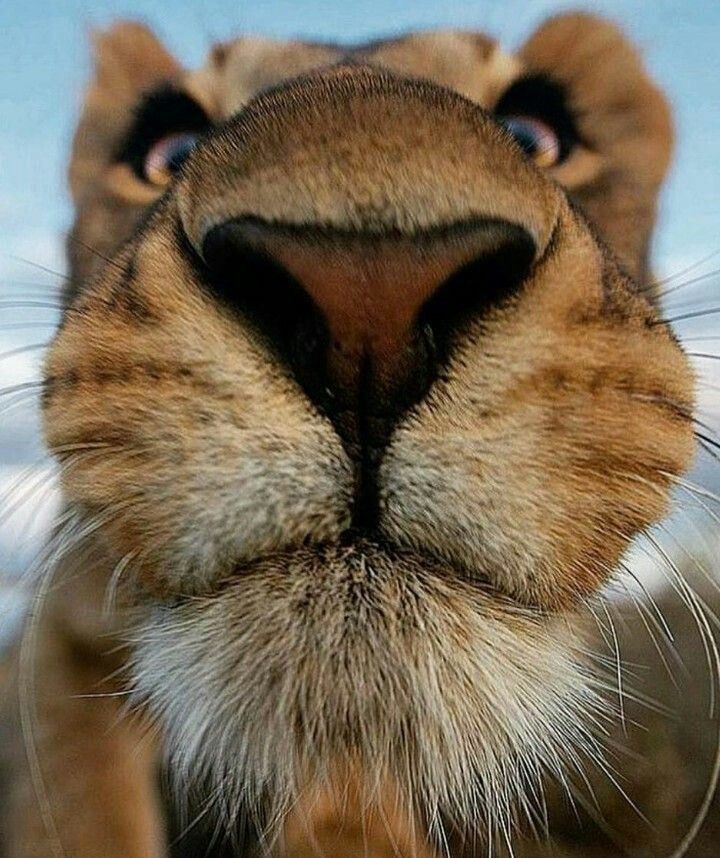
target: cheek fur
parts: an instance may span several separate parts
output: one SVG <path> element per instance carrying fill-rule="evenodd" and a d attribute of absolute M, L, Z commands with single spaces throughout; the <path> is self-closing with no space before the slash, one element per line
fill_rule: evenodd
<path fill-rule="evenodd" d="M 331 425 L 314 410 L 284 371 L 251 333 L 211 302 L 197 286 L 175 282 L 165 289 L 162 308 L 155 288 L 136 288 L 135 305 L 141 300 L 155 315 L 140 321 L 123 307 L 109 303 L 117 285 L 111 282 L 88 297 L 84 311 L 73 313 L 49 353 L 44 416 L 47 440 L 61 460 L 65 500 L 104 522 L 103 531 L 121 556 L 132 556 L 129 572 L 138 576 L 145 586 L 157 593 L 200 592 L 241 564 L 257 556 L 304 543 L 335 539 L 348 523 L 353 483 L 352 467 Z M 162 283 L 155 258 L 146 250 L 135 270 L 151 284 Z M 168 256 L 168 272 L 180 282 L 183 269 L 173 270 Z"/>
<path fill-rule="evenodd" d="M 524 603 L 552 610 L 590 594 L 612 573 L 632 538 L 666 515 L 672 481 L 692 461 L 694 442 L 691 421 L 673 405 L 690 397 L 694 382 L 683 354 L 664 332 L 605 320 L 558 328 L 557 312 L 541 331 L 530 313 L 534 309 L 542 322 L 542 307 L 535 304 L 472 333 L 441 383 L 397 430 L 381 466 L 381 528 L 392 541 L 460 566 L 471 579 L 487 582 Z"/>
<path fill-rule="evenodd" d="M 64 496 L 94 515 L 104 514 L 104 532 L 121 556 L 133 551 L 131 570 L 154 592 L 201 592 L 238 566 L 260 555 L 308 542 L 321 542 L 336 538 L 348 523 L 352 491 L 352 471 L 336 437 L 319 425 L 288 437 L 281 429 L 241 428 L 219 419 L 213 433 L 174 431 L 171 408 L 163 412 L 162 430 L 146 420 L 142 426 L 148 453 L 130 450 L 68 461 L 63 474 Z"/>

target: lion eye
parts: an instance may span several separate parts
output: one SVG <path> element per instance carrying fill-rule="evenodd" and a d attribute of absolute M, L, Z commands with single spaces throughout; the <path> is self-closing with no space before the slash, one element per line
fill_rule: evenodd
<path fill-rule="evenodd" d="M 499 121 L 525 152 L 539 167 L 548 168 L 553 166 L 561 160 L 561 147 L 560 140 L 557 134 L 548 124 L 534 117 L 520 115 L 514 116 L 499 116 Z"/>
<path fill-rule="evenodd" d="M 158 140 L 148 151 L 143 164 L 143 176 L 147 181 L 159 186 L 166 186 L 179 170 L 200 138 L 199 134 L 191 132 L 183 132 L 169 135 Z"/>

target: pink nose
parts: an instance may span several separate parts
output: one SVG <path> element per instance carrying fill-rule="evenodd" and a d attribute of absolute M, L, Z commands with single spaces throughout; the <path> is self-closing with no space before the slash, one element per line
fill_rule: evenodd
<path fill-rule="evenodd" d="M 533 257 L 534 245 L 528 234 L 517 226 L 498 220 L 477 221 L 413 236 L 348 234 L 313 228 L 285 228 L 248 219 L 236 219 L 213 228 L 204 240 L 204 257 L 236 282 L 231 288 L 243 292 L 243 266 L 249 255 L 267 260 L 275 272 L 283 272 L 307 297 L 328 330 L 323 370 L 326 384 L 349 405 L 358 399 L 364 386 L 371 385 L 376 398 L 389 404 L 409 391 L 416 373 L 426 374 L 427 367 L 418 365 L 429 357 L 417 353 L 423 327 L 456 322 L 451 316 L 464 316 L 501 299 L 522 280 L 521 269 L 526 269 Z M 285 312 L 286 288 L 266 273 L 258 287 L 267 290 L 266 299 L 275 305 L 278 314 Z"/>

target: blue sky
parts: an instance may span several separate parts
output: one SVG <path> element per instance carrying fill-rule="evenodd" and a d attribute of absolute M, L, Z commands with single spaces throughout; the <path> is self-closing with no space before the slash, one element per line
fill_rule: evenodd
<path fill-rule="evenodd" d="M 17 293 L 17 282 L 58 283 L 57 278 L 16 259 L 20 257 L 57 270 L 62 268 L 62 235 L 71 215 L 65 191 L 64 173 L 70 138 L 88 68 L 87 36 L 91 26 L 104 26 L 117 17 L 141 17 L 154 26 L 174 52 L 189 67 L 201 62 L 210 41 L 247 31 L 279 36 L 297 35 L 351 41 L 412 28 L 455 26 L 484 30 L 498 37 L 508 47 L 516 46 L 547 14 L 579 5 L 617 19 L 641 47 L 652 72 L 672 98 L 678 125 L 678 154 L 663 201 L 655 257 L 658 272 L 673 273 L 720 250 L 720 171 L 717 163 L 720 152 L 720 4 L 714 0 L 604 0 L 562 5 L 548 0 L 466 0 L 445 3 L 440 0 L 260 0 L 209 0 L 205 2 L 136 0 L 0 0 L 0 299 Z M 21 404 L 8 410 L 4 403 L 0 412 L 0 511 L 3 492 L 23 468 L 40 457 L 35 411 Z M 6 322 L 52 320 L 53 313 L 39 309 L 23 312 L 0 305 L 0 387 L 36 377 L 40 351 L 2 357 L 9 350 L 47 338 L 51 329 L 3 330 Z M 720 303 L 717 297 L 720 278 L 704 279 L 701 291 L 682 291 L 681 302 Z M 16 534 L 18 525 L 0 514 L 0 573 L 9 530 Z M 720 266 L 720 254 L 697 268 L 694 275 Z M 688 322 L 680 334 L 708 332 L 707 320 L 701 329 Z M 28 542 L 32 545 L 33 505 L 28 504 Z M 718 364 L 705 361 L 703 373 L 713 372 Z"/>

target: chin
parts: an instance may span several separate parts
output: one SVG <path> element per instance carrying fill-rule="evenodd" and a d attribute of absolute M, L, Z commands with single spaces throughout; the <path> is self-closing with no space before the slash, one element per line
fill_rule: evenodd
<path fill-rule="evenodd" d="M 579 756 L 600 754 L 590 727 L 599 705 L 582 656 L 581 624 L 560 613 L 551 618 L 536 609 L 524 608 L 456 570 L 420 555 L 361 540 L 286 552 L 244 565 L 208 595 L 190 597 L 156 607 L 134 632 L 133 689 L 159 720 L 166 739 L 169 767 L 179 785 L 212 783 L 234 821 L 250 814 L 269 832 L 311 784 L 326 783 L 358 769 L 369 802 L 382 784 L 395 783 L 400 803 L 432 826 L 441 819 L 481 831 L 491 819 L 505 825 L 548 771 L 558 776 L 570 748 Z"/>

